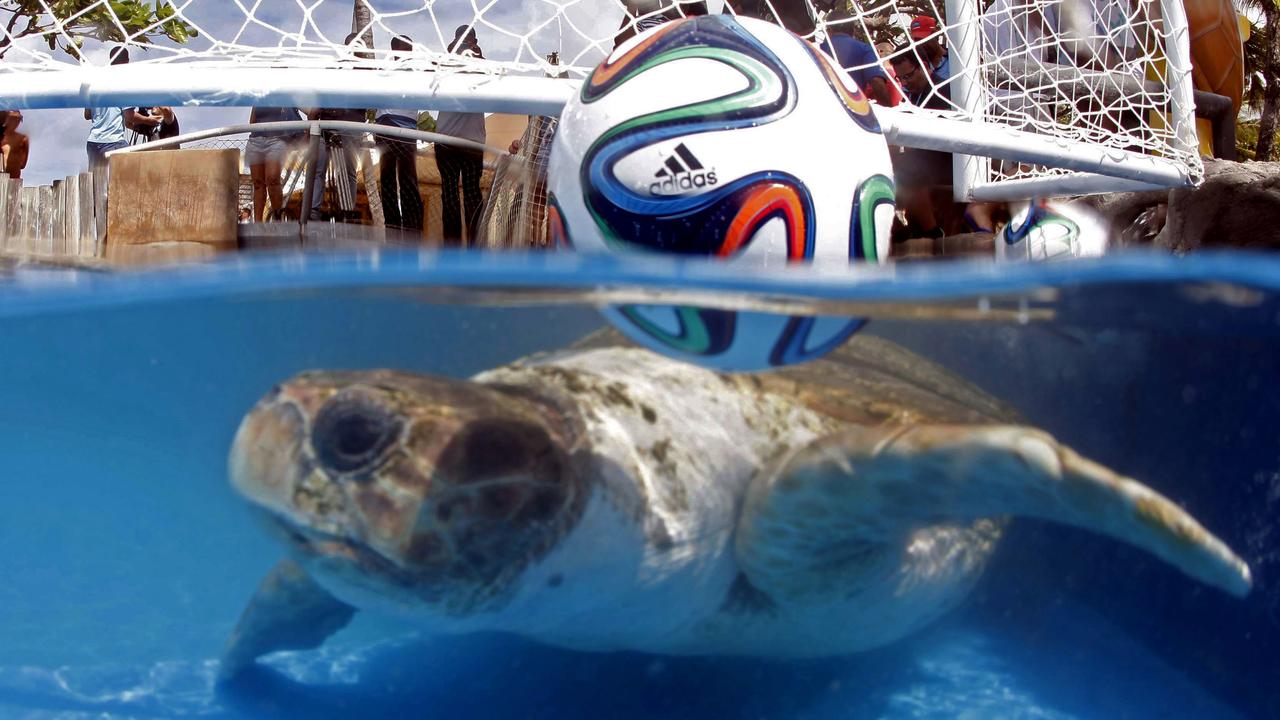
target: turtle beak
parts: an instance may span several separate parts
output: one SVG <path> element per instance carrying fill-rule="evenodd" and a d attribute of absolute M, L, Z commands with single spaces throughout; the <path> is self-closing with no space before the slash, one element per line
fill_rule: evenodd
<path fill-rule="evenodd" d="M 285 510 L 288 497 L 299 480 L 299 460 L 306 437 L 306 423 L 300 408 L 278 391 L 274 391 L 258 403 L 243 419 L 238 429 L 230 452 L 229 465 L 231 483 L 243 496 L 256 504 L 278 512 Z"/>

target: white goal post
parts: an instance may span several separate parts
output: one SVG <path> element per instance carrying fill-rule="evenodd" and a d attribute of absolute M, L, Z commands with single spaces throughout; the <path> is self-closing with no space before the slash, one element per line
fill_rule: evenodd
<path fill-rule="evenodd" d="M 153 13 L 121 18 L 116 0 L 0 0 L 0 109 L 147 105 L 200 106 L 405 107 L 555 116 L 591 68 L 611 52 L 618 34 L 695 12 L 736 12 L 773 18 L 817 42 L 842 33 L 864 42 L 895 38 L 894 48 L 875 57 L 877 66 L 909 54 L 922 59 L 924 45 L 934 40 L 948 52 L 951 74 L 930 83 L 932 90 L 947 96 L 946 108 L 876 107 L 890 143 L 955 153 L 955 194 L 961 199 L 992 199 L 1192 185 L 1203 176 L 1195 133 L 1188 32 L 1181 0 L 680 0 L 225 0 L 127 0 Z M 456 28 L 473 30 L 485 51 L 482 59 L 450 51 Z M 923 14 L 938 21 L 932 37 L 911 38 L 910 19 Z M 131 64 L 110 64 L 108 50 L 122 43 L 131 50 Z M 412 36 L 412 51 L 392 52 L 387 45 L 391 35 Z"/>

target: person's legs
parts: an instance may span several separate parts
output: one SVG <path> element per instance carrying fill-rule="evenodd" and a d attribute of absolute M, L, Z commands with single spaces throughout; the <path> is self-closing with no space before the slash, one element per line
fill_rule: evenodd
<path fill-rule="evenodd" d="M 107 201 L 110 178 L 109 167 L 109 160 L 105 155 L 112 151 L 125 148 L 129 146 L 125 140 L 111 143 L 98 143 L 88 142 L 86 146 L 89 162 L 89 167 L 93 183 L 93 192 L 99 251 L 106 234 Z"/>
<path fill-rule="evenodd" d="M 329 158 L 328 137 L 322 137 L 318 149 L 313 175 L 313 187 L 310 210 L 313 216 L 318 215 L 324 199 L 325 180 L 327 175 L 328 162 Z"/>
<path fill-rule="evenodd" d="M 400 158 L 394 142 L 383 140 L 379 142 L 380 149 L 379 188 L 385 227 L 401 227 L 403 222 L 401 215 L 399 194 L 396 189 L 397 171 Z"/>
<path fill-rule="evenodd" d="M 398 142 L 397 176 L 399 188 L 399 202 L 402 214 L 403 226 L 407 229 L 420 231 L 423 226 L 423 203 L 418 187 L 416 168 L 416 141 Z"/>
<path fill-rule="evenodd" d="M 282 177 L 283 163 L 280 158 L 270 158 L 265 164 L 265 176 L 267 195 L 271 205 L 272 217 L 278 219 L 282 217 L 282 213 L 285 209 L 285 202 L 283 194 L 283 181 Z"/>
<path fill-rule="evenodd" d="M 439 170 L 441 179 L 441 213 L 443 240 L 446 245 L 461 245 L 461 214 L 458 191 L 458 182 L 460 170 L 455 150 L 437 142 L 435 148 L 437 166 Z"/>
<path fill-rule="evenodd" d="M 253 195 L 253 222 L 260 222 L 263 218 L 266 201 L 266 175 L 264 166 L 265 156 L 264 138 L 251 136 L 247 141 L 244 152 L 244 160 L 250 171 Z"/>
<path fill-rule="evenodd" d="M 253 222 L 259 222 L 263 219 L 267 197 L 266 168 L 264 164 L 249 165 L 253 191 Z"/>
<path fill-rule="evenodd" d="M 483 199 L 481 191 L 480 182 L 483 169 L 483 153 L 475 150 L 462 150 L 464 156 L 460 164 L 460 170 L 467 236 L 467 245 L 475 244 Z"/>
<path fill-rule="evenodd" d="M 259 162 L 262 166 L 262 178 L 265 189 L 266 199 L 270 201 L 271 217 L 262 217 L 261 212 L 255 216 L 255 220 L 267 220 L 280 217 L 285 204 L 282 173 L 284 161 L 289 149 L 288 141 L 281 137 L 270 137 L 265 139 L 262 145 Z"/>
<path fill-rule="evenodd" d="M 86 151 L 88 162 L 89 171 L 96 176 L 104 162 L 103 152 L 99 143 L 90 142 L 86 142 Z"/>

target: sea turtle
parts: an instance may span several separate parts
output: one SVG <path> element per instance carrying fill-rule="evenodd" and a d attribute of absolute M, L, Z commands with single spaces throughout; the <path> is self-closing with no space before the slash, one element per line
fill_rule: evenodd
<path fill-rule="evenodd" d="M 285 537 L 292 554 L 264 580 L 233 633 L 221 668 L 225 679 L 270 651 L 315 647 L 348 622 L 356 608 L 397 614 L 432 632 L 506 631 L 576 650 L 801 657 L 847 653 L 890 643 L 924 626 L 963 600 L 998 542 L 1006 516 L 1028 515 L 1089 529 L 1144 548 L 1193 577 L 1240 597 L 1251 588 L 1248 566 L 1179 507 L 1151 489 L 1082 457 L 1041 431 L 1018 423 L 1012 409 L 949 372 L 885 340 L 861 334 L 826 358 L 767 374 L 727 375 L 671 360 L 629 345 L 611 330 L 554 353 L 534 356 L 461 380 L 386 371 L 306 371 L 269 392 L 243 419 L 230 454 L 232 482 Z"/>

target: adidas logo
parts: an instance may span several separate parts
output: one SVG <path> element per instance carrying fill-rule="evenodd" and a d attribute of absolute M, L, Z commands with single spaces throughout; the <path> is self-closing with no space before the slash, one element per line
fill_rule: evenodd
<path fill-rule="evenodd" d="M 649 192 L 654 195 L 670 195 L 681 194 L 687 191 L 714 185 L 718 182 L 714 168 L 706 169 L 683 142 L 674 148 L 673 154 L 667 157 L 662 167 L 654 173 L 655 180 L 649 185 Z"/>

